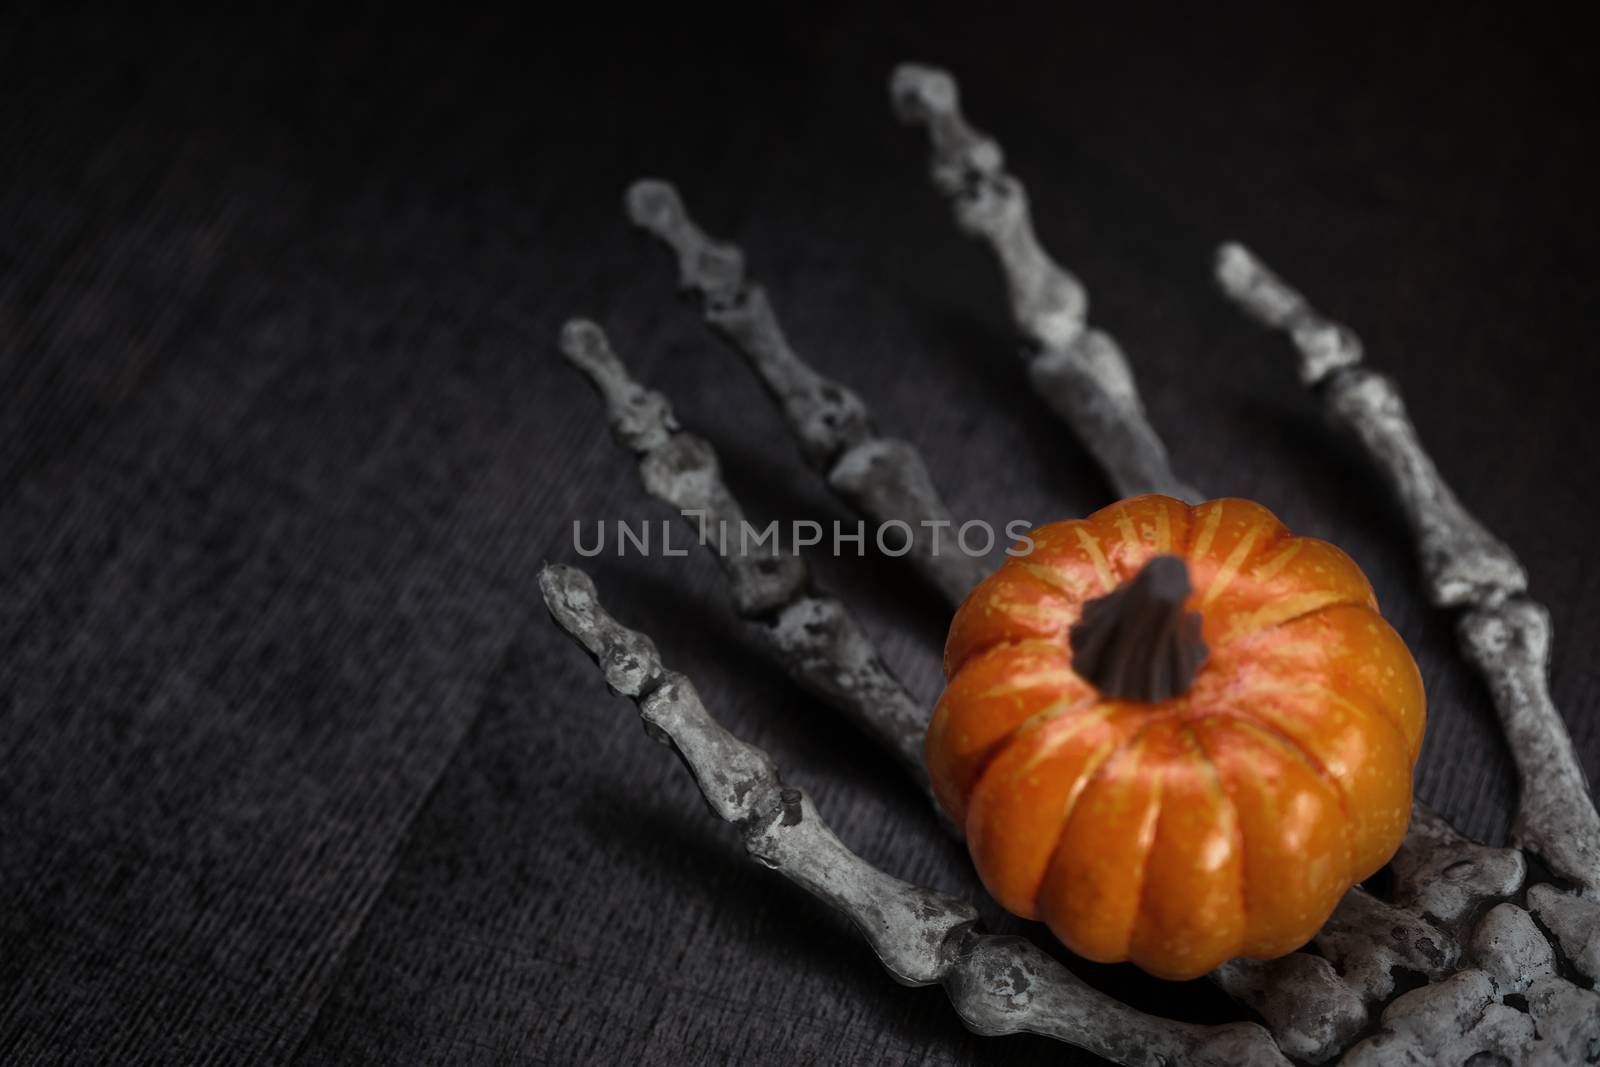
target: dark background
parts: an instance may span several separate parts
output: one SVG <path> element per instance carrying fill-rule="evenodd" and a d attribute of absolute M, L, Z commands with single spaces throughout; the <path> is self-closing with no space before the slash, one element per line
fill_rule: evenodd
<path fill-rule="evenodd" d="M 570 558 L 573 519 L 664 518 L 608 436 L 599 406 L 552 345 L 565 316 L 597 317 L 640 377 L 670 392 L 685 423 L 717 444 L 734 487 L 756 518 L 842 517 L 746 369 L 675 299 L 668 258 L 624 223 L 621 190 L 642 173 L 675 179 L 709 231 L 741 241 L 801 353 L 866 397 L 884 430 L 918 443 L 958 517 L 1042 520 L 1085 513 L 1110 499 L 1085 453 L 1026 390 L 996 271 L 927 185 L 923 137 L 891 120 L 884 81 L 902 57 L 947 65 L 1032 192 L 1042 238 L 1089 286 L 1094 320 L 1121 340 L 1180 470 L 1210 492 L 1251 496 L 1355 555 L 1423 666 L 1432 706 L 1418 789 L 1466 831 L 1503 841 L 1515 790 L 1483 688 L 1457 658 L 1450 619 L 1424 605 L 1401 519 L 1351 442 L 1320 421 L 1283 343 L 1242 321 L 1211 289 L 1210 249 L 1241 238 L 1365 337 L 1373 363 L 1400 379 L 1421 435 L 1469 507 L 1519 551 L 1556 625 L 1553 686 L 1592 777 L 1600 773 L 1600 570 L 1594 563 L 1597 386 L 1595 103 L 1586 38 L 1525 8 L 1429 19 L 1215 8 L 1190 23 L 1105 5 L 794 6 L 787 16 L 674 8 L 645 23 L 621 7 L 499 21 L 450 7 L 403 25 L 394 11 L 195 22 L 69 17 L 46 5 L 6 17 L 0 160 L 0 1061 L 144 1063 L 1064 1063 L 1073 1056 L 1037 1038 L 978 1039 L 964 1032 L 939 991 L 895 987 L 843 921 L 744 858 L 733 832 L 709 818 L 685 773 L 547 620 L 535 584 L 542 560 Z M 897 875 L 979 900 L 992 925 L 1010 930 L 916 794 L 847 728 L 788 684 L 737 626 L 709 558 L 595 560 L 591 568 L 616 615 L 649 631 L 733 731 L 769 749 L 851 847 Z M 913 691 L 933 699 L 945 608 L 892 563 L 817 559 L 821 580 L 857 608 Z M 1073 966 L 1144 1007 L 1208 1021 L 1239 1016 L 1205 983 L 1167 987 L 1126 969 Z"/>

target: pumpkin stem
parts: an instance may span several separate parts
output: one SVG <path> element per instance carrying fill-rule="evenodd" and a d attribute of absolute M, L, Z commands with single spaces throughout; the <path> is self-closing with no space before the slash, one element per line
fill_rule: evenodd
<path fill-rule="evenodd" d="M 1103 597 L 1086 602 L 1080 621 L 1071 628 L 1069 636 L 1074 670 L 1107 698 L 1156 703 L 1186 694 L 1209 652 L 1201 637 L 1201 615 L 1184 609 L 1183 604 L 1193 589 L 1187 566 L 1181 558 L 1164 554 L 1150 559 L 1133 578 Z"/>

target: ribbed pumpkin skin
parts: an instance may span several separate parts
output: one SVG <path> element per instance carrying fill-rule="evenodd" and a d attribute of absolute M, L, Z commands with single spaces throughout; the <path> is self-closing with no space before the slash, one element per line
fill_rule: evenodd
<path fill-rule="evenodd" d="M 1154 494 L 1125 500 L 1085 518 L 1038 528 L 1030 555 L 1012 558 L 975 589 L 954 617 L 945 652 L 946 688 L 931 721 L 925 756 L 940 803 L 965 831 L 977 870 L 995 899 L 1014 914 L 1043 920 L 1074 953 L 1099 962 L 1132 961 L 1155 976 L 1193 978 L 1236 956 L 1275 958 L 1309 941 L 1348 887 L 1375 872 L 1396 851 L 1408 823 L 1412 772 L 1424 732 L 1425 706 L 1420 673 L 1402 641 L 1378 613 L 1371 586 L 1350 557 L 1326 542 L 1293 536 L 1269 510 L 1248 500 L 1221 499 L 1194 506 Z M 1068 632 L 1084 605 L 1132 577 L 1151 556 L 1166 553 L 1185 559 L 1195 588 L 1185 607 L 1201 612 L 1209 656 L 1187 694 L 1158 704 L 1105 700 L 1073 671 Z"/>

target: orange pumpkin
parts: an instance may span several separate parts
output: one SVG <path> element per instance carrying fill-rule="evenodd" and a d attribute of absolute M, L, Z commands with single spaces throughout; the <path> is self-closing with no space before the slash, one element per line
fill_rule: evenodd
<path fill-rule="evenodd" d="M 965 831 L 976 868 L 994 898 L 1012 913 L 1043 920 L 1074 953 L 1103 963 L 1130 960 L 1154 975 L 1192 979 L 1235 956 L 1275 958 L 1309 941 L 1348 887 L 1375 872 L 1393 855 L 1405 831 L 1425 715 L 1421 675 L 1403 642 L 1379 614 L 1370 584 L 1349 556 L 1324 541 L 1294 536 L 1263 506 L 1236 498 L 1193 505 L 1151 494 L 1126 500 L 1084 518 L 1033 530 L 1033 551 L 1013 557 L 975 589 L 954 617 L 945 652 L 946 689 L 931 721 L 925 755 L 940 804 Z"/>

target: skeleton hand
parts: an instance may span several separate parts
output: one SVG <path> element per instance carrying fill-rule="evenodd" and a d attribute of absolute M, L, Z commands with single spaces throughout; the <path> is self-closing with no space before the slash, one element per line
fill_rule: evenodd
<path fill-rule="evenodd" d="M 589 578 L 571 567 L 547 567 L 540 584 L 554 618 L 600 665 L 610 688 L 637 701 L 649 733 L 678 750 L 717 816 L 738 826 L 753 857 L 851 917 L 897 982 L 943 985 L 965 1024 L 983 1035 L 1027 1031 L 1056 1038 L 1123 1064 L 1281 1064 L 1295 1060 L 1357 1064 L 1594 1062 L 1600 1055 L 1600 996 L 1578 982 L 1600 980 L 1600 822 L 1566 729 L 1545 687 L 1551 629 L 1546 611 L 1525 597 L 1526 578 L 1516 558 L 1465 511 L 1422 448 L 1392 382 L 1364 369 L 1360 344 L 1347 328 L 1324 318 L 1241 246 L 1223 245 L 1216 266 L 1222 290 L 1262 323 L 1289 333 L 1300 356 L 1301 377 L 1365 446 L 1411 523 L 1433 603 L 1457 612 L 1464 653 L 1485 675 L 1522 780 L 1515 844 L 1542 862 L 1555 880 L 1526 887 L 1525 852 L 1473 844 L 1418 804 L 1384 896 L 1353 888 L 1306 952 L 1266 962 L 1232 960 L 1211 976 L 1267 1023 L 1199 1027 L 1142 1014 L 1099 993 L 1023 939 L 981 934 L 972 906 L 902 882 L 867 865 L 827 830 L 802 791 L 784 786 L 768 757 L 715 724 L 687 679 L 664 668 L 651 641 L 607 615 Z M 1127 361 L 1111 338 L 1087 326 L 1084 289 L 1046 254 L 1034 234 L 1022 185 L 1005 171 L 1000 147 L 962 119 L 955 82 L 944 72 L 907 65 L 894 72 L 890 92 L 898 115 L 929 130 L 934 186 L 951 199 L 960 227 L 991 242 L 1005 276 L 1033 387 L 1097 457 L 1120 496 L 1153 490 L 1195 501 L 1200 495 L 1177 477 L 1141 403 Z M 816 373 L 789 346 L 763 290 L 747 282 L 740 251 L 705 237 L 671 186 L 650 180 L 628 191 L 630 217 L 675 250 L 683 286 L 700 293 L 707 323 L 745 356 L 785 413 L 805 452 L 839 495 L 873 525 L 898 520 L 917 533 L 908 560 L 953 602 L 982 576 L 969 556 L 933 552 L 927 531 L 953 522 L 914 446 L 878 435 L 863 401 Z M 845 605 L 816 591 L 800 558 L 743 541 L 717 546 L 738 609 L 796 681 L 859 724 L 926 790 L 921 753 L 928 712 L 897 681 Z M 646 491 L 704 523 L 738 525 L 743 518 L 708 443 L 679 430 L 665 397 L 634 383 L 596 325 L 575 321 L 562 333 L 561 350 L 602 392 L 618 439 L 637 454 Z M 1397 976 L 1424 982 L 1397 997 Z"/>

